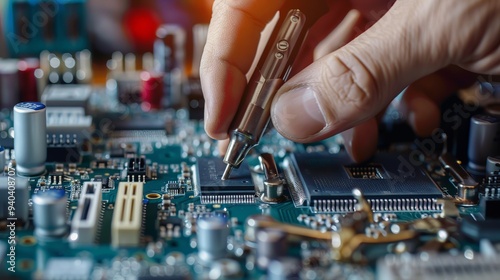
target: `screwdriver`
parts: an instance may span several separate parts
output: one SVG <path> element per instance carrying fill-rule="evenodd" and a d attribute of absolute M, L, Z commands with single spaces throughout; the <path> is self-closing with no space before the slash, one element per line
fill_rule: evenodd
<path fill-rule="evenodd" d="M 327 12 L 327 7 L 325 1 L 314 1 L 314 5 L 302 0 L 287 1 L 286 6 L 280 10 L 285 12 L 286 16 L 280 19 L 275 30 L 253 75 L 246 87 L 244 95 L 231 125 L 232 130 L 228 147 L 223 160 L 227 164 L 221 180 L 229 179 L 232 170 L 239 167 L 250 150 L 258 144 L 270 120 L 271 103 L 277 91 L 289 77 L 294 62 L 309 29 L 317 19 Z"/>

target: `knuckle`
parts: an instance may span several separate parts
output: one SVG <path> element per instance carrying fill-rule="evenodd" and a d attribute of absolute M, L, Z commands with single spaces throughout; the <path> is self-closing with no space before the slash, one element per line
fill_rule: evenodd
<path fill-rule="evenodd" d="M 322 65 L 319 86 L 321 87 L 320 92 L 323 92 L 328 103 L 333 105 L 335 108 L 360 111 L 365 110 L 373 104 L 378 104 L 379 98 L 376 90 L 375 81 L 373 77 L 367 69 L 363 66 L 361 61 L 354 57 L 348 61 L 344 60 L 337 56 L 329 56 L 327 61 Z M 346 106 L 351 108 L 345 108 Z"/>

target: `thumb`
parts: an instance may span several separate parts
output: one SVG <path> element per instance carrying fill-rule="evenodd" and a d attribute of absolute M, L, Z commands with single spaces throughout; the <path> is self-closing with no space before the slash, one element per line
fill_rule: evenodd
<path fill-rule="evenodd" d="M 289 80 L 280 90 L 274 100 L 272 111 L 273 124 L 280 133 L 289 139 L 300 142 L 308 142 L 321 140 L 364 122 L 383 110 L 400 91 L 411 82 L 450 63 L 445 48 L 433 42 L 440 36 L 428 36 L 426 32 L 421 32 L 427 9 L 432 8 L 432 1 L 421 1 L 401 0 L 396 2 L 384 17 L 364 33 L 340 49 L 318 60 Z"/>

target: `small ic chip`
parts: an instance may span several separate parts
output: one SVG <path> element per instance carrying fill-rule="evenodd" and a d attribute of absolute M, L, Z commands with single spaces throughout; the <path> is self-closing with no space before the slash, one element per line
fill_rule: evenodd
<path fill-rule="evenodd" d="M 247 164 L 243 163 L 238 169 L 234 169 L 229 179 L 225 180 L 221 180 L 222 175 L 226 166 L 220 158 L 212 157 L 197 158 L 195 181 L 196 189 L 201 198 L 201 203 L 253 203 L 255 200 L 255 190 L 250 171 Z"/>
<path fill-rule="evenodd" d="M 440 207 L 435 199 L 444 197 L 442 192 L 423 169 L 417 164 L 412 164 L 408 157 L 394 153 L 378 153 L 369 163 L 355 164 L 345 152 L 340 154 L 318 153 L 296 153 L 285 159 L 285 171 L 292 190 L 292 196 L 296 205 L 307 205 L 317 212 L 343 212 L 354 211 L 356 201 L 352 195 L 352 190 L 356 188 L 360 189 L 371 204 L 374 211 L 438 211 Z"/>
<path fill-rule="evenodd" d="M 168 182 L 166 186 L 166 192 L 172 196 L 183 195 L 185 194 L 185 187 L 180 185 L 176 182 Z"/>

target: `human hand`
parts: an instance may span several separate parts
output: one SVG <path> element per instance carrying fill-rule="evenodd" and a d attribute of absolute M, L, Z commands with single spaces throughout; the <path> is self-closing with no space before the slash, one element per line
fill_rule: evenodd
<path fill-rule="evenodd" d="M 496 74 L 500 71 L 499 61 L 500 57 L 498 32 L 500 28 L 495 15 L 500 9 L 498 1 L 463 1 L 459 3 L 449 0 L 436 1 L 428 0 L 417 1 L 399 0 L 374 26 L 346 45 L 335 51 L 326 55 L 290 79 L 279 91 L 274 101 L 272 112 L 273 123 L 280 133 L 294 141 L 303 142 L 317 141 L 346 130 L 343 134 L 349 151 L 355 160 L 363 160 L 374 152 L 376 146 L 377 122 L 375 118 L 404 87 L 419 79 L 417 83 L 409 87 L 403 100 L 411 123 L 419 135 L 424 135 L 429 130 L 424 123 L 434 124 L 440 119 L 436 103 L 457 86 L 444 79 L 445 85 L 437 96 L 428 92 L 422 85 L 428 80 L 442 82 L 443 73 L 447 74 L 450 70 L 439 70 L 449 65 L 456 65 L 474 72 Z M 249 69 L 256 47 L 259 33 L 283 1 L 272 1 L 273 6 L 264 9 L 253 1 L 219 2 L 214 3 L 214 17 L 202 63 L 202 83 L 207 103 L 206 109 L 207 133 L 217 139 L 227 139 L 227 131 L 246 83 L 245 72 Z M 217 42 L 227 42 L 216 46 Z M 437 71 L 435 75 L 425 76 Z"/>

